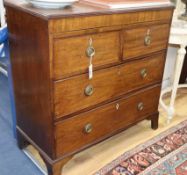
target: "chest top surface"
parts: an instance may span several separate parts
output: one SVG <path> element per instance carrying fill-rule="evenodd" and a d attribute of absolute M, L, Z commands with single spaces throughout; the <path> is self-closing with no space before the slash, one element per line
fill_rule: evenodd
<path fill-rule="evenodd" d="M 115 9 L 106 9 L 87 5 L 79 2 L 74 4 L 70 7 L 69 7 L 62 9 L 42 9 L 36 8 L 31 5 L 24 0 L 5 0 L 5 5 L 11 7 L 17 8 L 21 10 L 25 11 L 32 14 L 33 15 L 41 17 L 45 19 L 64 18 L 78 16 L 89 16 L 107 14 L 111 14 L 115 13 L 115 14 L 131 12 L 138 11 L 157 10 L 168 8 L 173 8 L 175 7 L 171 4 L 168 4 L 157 6 L 142 7 L 128 8 L 113 10 Z"/>

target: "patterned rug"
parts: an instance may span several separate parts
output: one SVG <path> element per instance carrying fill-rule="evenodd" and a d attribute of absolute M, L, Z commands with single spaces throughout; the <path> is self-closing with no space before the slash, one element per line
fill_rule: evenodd
<path fill-rule="evenodd" d="M 150 140 L 144 143 L 125 153 L 104 167 L 93 175 L 187 175 L 187 120 L 178 125 L 164 132 Z"/>

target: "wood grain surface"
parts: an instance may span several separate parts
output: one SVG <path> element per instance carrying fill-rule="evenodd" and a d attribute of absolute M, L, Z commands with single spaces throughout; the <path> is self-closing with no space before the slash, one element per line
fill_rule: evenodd
<path fill-rule="evenodd" d="M 169 24 L 153 25 L 149 25 L 142 27 L 132 28 L 128 30 L 124 30 L 124 35 L 123 33 L 124 41 L 123 54 L 123 58 L 124 60 L 129 59 L 140 56 L 140 55 L 144 55 L 148 54 L 165 49 L 167 48 L 169 31 L 170 31 L 170 24 L 168 23 Z M 145 42 L 145 37 L 149 35 L 151 40 L 150 45 L 146 45 Z"/>
<path fill-rule="evenodd" d="M 51 106 L 51 84 L 49 66 L 50 65 L 49 58 L 49 52 L 48 33 L 47 22 L 35 17 L 12 8 L 7 8 L 7 14 L 9 34 L 10 49 L 10 53 L 12 72 L 13 79 L 16 108 L 17 126 L 21 128 L 42 150 L 52 158 L 54 157 L 54 153 L 53 148 L 54 144 L 53 129 L 52 122 L 53 124 L 53 118 L 51 114 L 52 109 Z"/>
<path fill-rule="evenodd" d="M 105 137 L 121 129 L 126 127 L 131 124 L 141 119 L 157 112 L 158 108 L 158 104 L 160 91 L 160 86 L 155 87 L 150 89 L 141 91 L 131 96 L 100 107 L 89 112 L 78 115 L 63 121 L 56 124 L 56 151 L 57 157 L 63 156 L 65 154 L 70 153 L 83 147 L 97 140 L 103 139 Z M 92 133 L 85 133 L 84 128 L 88 124 L 92 124 Z M 144 105 L 144 109 L 141 111 L 138 110 L 138 105 L 141 101 Z M 115 106 L 119 105 L 118 110 Z"/>
<path fill-rule="evenodd" d="M 137 23 L 142 24 L 140 23 L 147 22 L 155 22 L 160 21 L 167 22 L 167 23 L 171 21 L 171 17 L 173 13 L 173 9 L 168 9 L 147 10 L 141 11 L 133 11 L 128 13 L 118 14 L 112 13 L 114 14 L 108 14 L 89 16 L 91 15 L 85 16 L 78 16 L 75 18 L 69 18 L 55 19 L 51 19 L 49 22 L 49 30 L 50 34 L 58 34 L 60 33 L 74 31 L 79 30 L 83 30 L 101 27 L 120 26 L 124 26 Z"/>
<path fill-rule="evenodd" d="M 79 36 L 64 38 L 59 38 L 54 40 L 54 52 L 53 50 L 54 56 L 54 79 L 58 79 L 72 75 L 79 74 L 88 71 L 89 61 L 90 56 L 89 58 L 86 54 L 86 51 L 89 46 L 89 42 L 91 38 L 92 40 L 92 46 L 93 46 L 95 50 L 95 54 L 93 58 L 93 62 L 92 63 L 94 67 L 94 69 L 100 66 L 102 66 L 114 63 L 119 63 L 120 55 L 121 51 L 120 46 L 121 48 L 120 39 L 120 33 L 118 32 L 105 32 L 107 33 L 102 33 Z"/>
<path fill-rule="evenodd" d="M 107 69 L 102 70 L 94 72 L 94 76 L 92 80 L 88 80 L 88 74 L 85 74 L 67 79 L 62 80 L 54 83 L 54 96 L 55 114 L 56 118 L 62 117 L 81 110 L 101 103 L 108 100 L 112 100 L 114 98 L 129 92 L 133 90 L 147 86 L 156 83 L 161 82 L 163 74 L 163 71 L 165 63 L 165 52 L 154 55 L 150 57 L 125 64 Z M 93 85 L 93 93 L 90 97 L 85 95 L 85 88 L 89 85 Z M 147 69 L 147 77 L 143 78 L 142 79 L 141 72 L 143 69 Z M 156 65 L 160 65 L 156 67 Z"/>
<path fill-rule="evenodd" d="M 62 9 L 49 9 L 33 8 L 33 6 L 24 0 L 4 0 L 6 6 L 12 7 L 28 13 L 43 19 L 46 20 L 52 19 L 67 18 L 82 16 L 91 16 L 109 14 L 119 14 L 131 12 L 143 11 L 162 10 L 174 8 L 174 5 L 170 4 L 169 5 L 157 6 L 142 7 L 132 8 L 128 8 L 117 10 L 109 10 L 92 6 L 85 5 L 81 3 L 76 3 L 69 7 Z"/>

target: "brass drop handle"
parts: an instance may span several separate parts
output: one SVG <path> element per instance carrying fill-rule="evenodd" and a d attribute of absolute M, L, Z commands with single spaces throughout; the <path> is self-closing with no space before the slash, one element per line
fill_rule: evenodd
<path fill-rule="evenodd" d="M 146 35 L 144 39 L 144 42 L 145 46 L 149 46 L 150 45 L 152 41 L 151 34 L 151 29 L 148 29 Z"/>
<path fill-rule="evenodd" d="M 94 90 L 93 86 L 92 85 L 88 85 L 85 89 L 85 95 L 87 96 L 91 96 L 93 94 Z"/>
<path fill-rule="evenodd" d="M 141 76 L 143 79 L 147 77 L 148 74 L 147 69 L 145 69 L 145 68 L 140 71 Z"/>
<path fill-rule="evenodd" d="M 144 104 L 141 102 L 140 102 L 137 107 L 139 111 L 142 111 L 144 108 Z"/>
<path fill-rule="evenodd" d="M 84 129 L 85 133 L 89 134 L 90 133 L 91 133 L 93 128 L 91 123 L 89 123 L 85 125 Z"/>
<path fill-rule="evenodd" d="M 92 38 L 90 38 L 89 43 L 89 45 L 86 51 L 86 55 L 89 59 L 93 57 L 94 57 L 95 53 L 95 47 L 94 49 L 92 42 L 93 44 Z"/>
<path fill-rule="evenodd" d="M 90 81 L 93 77 L 93 58 L 95 54 L 95 49 L 92 44 L 93 42 L 91 37 L 89 40 L 89 45 L 86 51 L 86 56 L 88 57 L 89 61 L 88 71 L 89 79 Z"/>
<path fill-rule="evenodd" d="M 150 35 L 146 35 L 144 41 L 145 46 L 149 46 L 151 43 L 152 39 Z"/>

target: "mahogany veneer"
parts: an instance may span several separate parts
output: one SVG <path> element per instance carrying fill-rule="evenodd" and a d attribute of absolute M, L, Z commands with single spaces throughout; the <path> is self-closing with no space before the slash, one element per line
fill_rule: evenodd
<path fill-rule="evenodd" d="M 116 10 L 108 10 L 92 7 L 77 3 L 70 8 L 55 10 L 47 10 L 34 8 L 24 2 L 17 0 L 5 0 L 10 38 L 11 62 L 13 75 L 15 98 L 16 102 L 18 146 L 22 148 L 30 143 L 38 150 L 46 163 L 49 175 L 60 175 L 62 167 L 75 154 L 111 136 L 120 132 L 142 120 L 146 119 L 150 119 L 152 128 L 157 130 L 158 124 L 158 106 L 162 79 L 165 62 L 169 32 L 173 11 L 173 5 Z M 88 73 L 89 59 L 86 53 L 90 40 L 96 52 L 93 58 L 93 78 L 89 80 Z"/>
<path fill-rule="evenodd" d="M 88 59 L 85 53 L 85 49 L 86 47 L 87 49 L 90 36 L 93 40 L 94 47 L 97 52 L 97 53 L 94 58 L 94 68 L 100 67 L 105 65 L 114 64 L 119 64 L 120 62 L 120 32 L 118 31 L 116 32 L 107 32 L 94 34 L 84 35 L 72 37 L 61 38 L 61 37 L 54 40 L 54 78 L 57 79 L 86 72 L 88 67 Z"/>
<path fill-rule="evenodd" d="M 71 78 L 58 81 L 54 83 L 54 111 L 57 118 L 66 116 L 78 111 L 82 110 L 86 108 L 90 108 L 95 105 L 97 105 L 110 99 L 110 101 L 120 96 L 149 85 L 161 82 L 165 61 L 165 54 L 163 53 L 159 54 L 139 60 L 123 64 L 109 68 L 100 70 L 94 72 L 94 78 L 90 81 L 87 74 L 78 75 Z M 89 84 L 93 86 L 94 93 L 90 96 L 85 96 L 84 91 Z M 148 76 L 143 79 L 140 72 L 146 68 Z M 156 70 L 155 65 L 160 65 Z"/>

